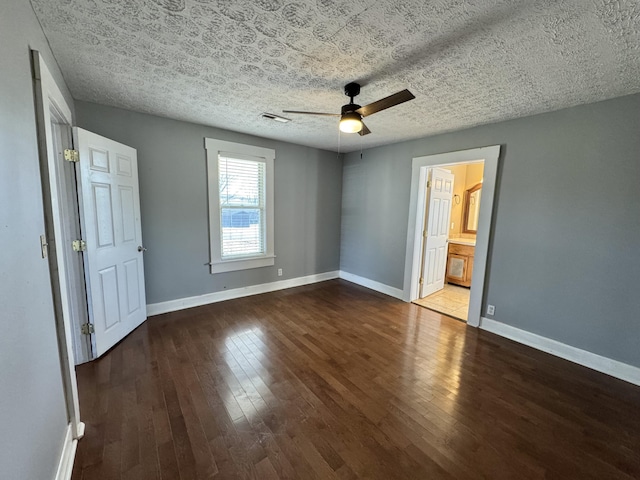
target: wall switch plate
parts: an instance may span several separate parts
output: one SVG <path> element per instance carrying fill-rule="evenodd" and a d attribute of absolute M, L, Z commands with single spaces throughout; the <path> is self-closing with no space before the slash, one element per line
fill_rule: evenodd
<path fill-rule="evenodd" d="M 487 315 L 494 315 L 495 313 L 495 306 L 493 305 L 488 305 L 487 308 Z"/>
<path fill-rule="evenodd" d="M 278 274 L 278 276 L 282 276 L 283 272 L 282 268 L 279 268 L 277 272 Z"/>
<path fill-rule="evenodd" d="M 455 229 L 454 228 L 454 222 L 452 222 L 451 225 L 451 230 Z"/>

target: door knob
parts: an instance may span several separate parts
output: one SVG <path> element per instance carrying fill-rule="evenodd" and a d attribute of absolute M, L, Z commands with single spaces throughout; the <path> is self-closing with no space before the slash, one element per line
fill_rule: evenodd
<path fill-rule="evenodd" d="M 138 246 L 137 248 L 138 252 L 142 252 L 147 251 L 147 248 L 146 248 L 142 246 Z"/>

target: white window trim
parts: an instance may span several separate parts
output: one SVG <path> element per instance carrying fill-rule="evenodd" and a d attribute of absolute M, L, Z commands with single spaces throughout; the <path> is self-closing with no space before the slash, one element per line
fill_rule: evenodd
<path fill-rule="evenodd" d="M 274 168 L 275 150 L 266 148 L 214 139 L 206 137 L 205 142 L 207 157 L 209 207 L 210 257 L 210 270 L 211 274 L 235 271 L 275 265 L 274 234 Z M 221 246 L 220 203 L 218 173 L 218 158 L 220 153 L 227 155 L 237 154 L 239 158 L 248 157 L 263 159 L 266 165 L 265 199 L 266 221 L 266 254 L 229 260 L 222 260 L 221 255 Z"/>

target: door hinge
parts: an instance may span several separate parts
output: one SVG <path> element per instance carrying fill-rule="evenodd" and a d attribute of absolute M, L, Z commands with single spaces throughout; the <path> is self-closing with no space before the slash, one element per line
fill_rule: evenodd
<path fill-rule="evenodd" d="M 41 251 L 41 255 L 43 259 L 47 257 L 48 253 L 48 244 L 47 240 L 46 235 L 41 235 L 40 237 Z"/>
<path fill-rule="evenodd" d="M 420 277 L 419 282 L 420 285 L 423 285 L 424 281 L 423 277 Z"/>
<path fill-rule="evenodd" d="M 79 153 L 77 150 L 69 149 L 65 149 L 64 152 L 64 158 L 66 161 L 73 162 L 79 162 Z"/>
<path fill-rule="evenodd" d="M 86 323 L 81 325 L 81 332 L 83 335 L 87 335 L 95 333 L 94 325 L 91 323 Z"/>
<path fill-rule="evenodd" d="M 73 251 L 78 252 L 82 252 L 86 250 L 86 242 L 83 240 L 73 240 L 72 245 Z"/>
<path fill-rule="evenodd" d="M 432 182 L 433 181 L 429 180 L 427 182 L 427 188 L 431 188 L 432 184 Z"/>
<path fill-rule="evenodd" d="M 426 238 L 427 238 L 428 234 L 427 236 L 427 231 L 425 230 L 423 230 L 423 237 Z"/>

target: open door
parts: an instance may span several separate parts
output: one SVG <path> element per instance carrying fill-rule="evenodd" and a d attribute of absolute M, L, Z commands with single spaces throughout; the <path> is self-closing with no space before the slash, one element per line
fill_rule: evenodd
<path fill-rule="evenodd" d="M 95 357 L 99 357 L 138 326 L 147 318 L 143 261 L 144 248 L 142 243 L 137 161 L 137 154 L 135 149 L 79 128 L 74 128 L 75 146 L 79 153 L 79 163 L 78 188 L 82 228 L 86 247 L 84 259 L 90 322 L 93 326 L 94 349 Z"/>
<path fill-rule="evenodd" d="M 445 169 L 432 168 L 430 172 L 430 176 L 427 185 L 427 203 L 425 223 L 426 227 L 423 233 L 423 245 L 422 264 L 420 282 L 420 299 L 425 297 L 444 288 L 444 284 L 447 256 L 449 229 L 453 191 L 454 175 Z"/>

